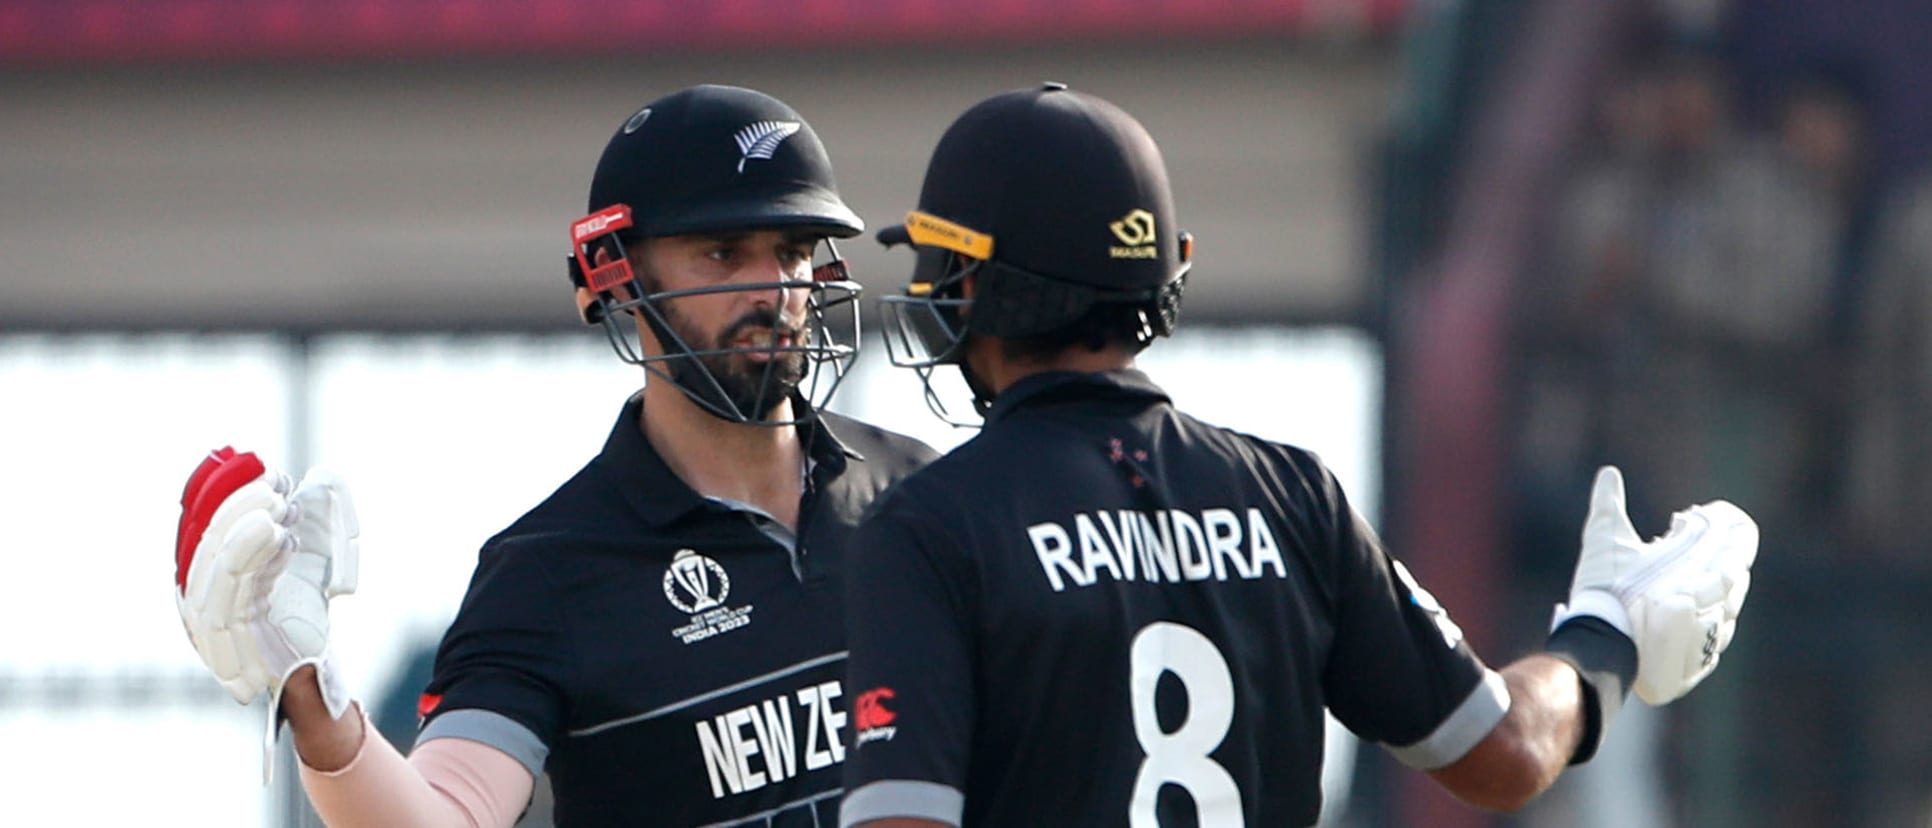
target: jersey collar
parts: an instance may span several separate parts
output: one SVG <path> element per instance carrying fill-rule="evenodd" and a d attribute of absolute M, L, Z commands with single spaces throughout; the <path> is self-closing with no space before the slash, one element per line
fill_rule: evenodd
<path fill-rule="evenodd" d="M 1121 369 L 1112 371 L 1090 373 L 1063 371 L 1042 372 L 1025 377 L 1013 383 L 997 396 L 986 417 L 986 424 L 991 425 L 1019 408 L 1073 400 L 1139 399 L 1148 402 L 1171 402 L 1169 396 L 1139 369 Z"/>
<path fill-rule="evenodd" d="M 676 475 L 646 438 L 641 427 L 642 393 L 628 399 L 610 432 L 599 458 L 611 483 L 626 502 L 653 525 L 666 526 L 695 511 L 712 507 L 713 502 L 701 495 Z M 806 449 L 813 482 L 823 486 L 845 472 L 848 462 L 865 459 L 857 452 L 847 447 L 808 404 L 805 419 L 796 426 Z M 807 405 L 802 398 L 794 396 L 793 405 Z"/>

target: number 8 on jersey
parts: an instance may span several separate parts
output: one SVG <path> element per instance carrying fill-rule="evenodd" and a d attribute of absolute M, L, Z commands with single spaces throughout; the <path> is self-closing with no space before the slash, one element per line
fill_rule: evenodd
<path fill-rule="evenodd" d="M 1215 643 L 1193 628 L 1170 622 L 1156 622 L 1141 629 L 1130 648 L 1130 690 L 1135 734 L 1145 756 L 1136 777 L 1128 812 L 1131 828 L 1160 828 L 1155 810 L 1160 786 L 1171 783 L 1185 790 L 1195 803 L 1201 828 L 1240 828 L 1244 825 L 1239 788 L 1226 769 L 1209 757 L 1228 734 L 1234 715 L 1234 688 L 1227 662 Z M 1162 731 L 1156 708 L 1156 689 L 1163 673 L 1174 673 L 1186 692 L 1188 712 L 1185 721 L 1173 732 Z"/>

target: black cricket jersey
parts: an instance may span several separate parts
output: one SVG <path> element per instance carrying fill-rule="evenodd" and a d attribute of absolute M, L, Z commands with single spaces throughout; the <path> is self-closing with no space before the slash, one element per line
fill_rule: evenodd
<path fill-rule="evenodd" d="M 1290 826 L 1314 824 L 1319 814 L 1324 706 L 1359 736 L 1383 743 L 1407 764 L 1432 769 L 1462 756 L 1500 720 L 1509 702 L 1500 677 L 1483 665 L 1439 606 L 1383 549 L 1370 527 L 1353 512 L 1336 480 L 1312 453 L 1202 423 L 1179 411 L 1141 372 L 1053 373 L 1024 378 L 999 395 L 981 434 L 887 492 L 855 536 L 848 578 L 848 692 L 855 695 L 842 824 L 907 815 L 967 826 Z"/>
<path fill-rule="evenodd" d="M 673 473 L 641 433 L 639 398 L 624 407 L 601 453 L 539 505 L 484 545 L 469 590 L 437 653 L 418 742 L 453 736 L 483 742 L 517 757 L 533 774 L 550 773 L 557 825 L 688 826 L 724 825 L 830 826 L 835 816 L 850 700 L 840 684 L 846 652 L 840 620 L 847 542 L 862 512 L 879 492 L 935 455 L 918 441 L 826 412 L 800 426 L 811 468 L 796 536 L 758 509 L 700 496 Z"/>

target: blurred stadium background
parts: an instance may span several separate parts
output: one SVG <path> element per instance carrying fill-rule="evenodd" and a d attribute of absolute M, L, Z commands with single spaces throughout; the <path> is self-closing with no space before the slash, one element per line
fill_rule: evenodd
<path fill-rule="evenodd" d="M 990 93 L 1052 79 L 1108 97 L 1140 116 L 1167 150 L 1183 223 L 1203 241 L 1180 336 L 1145 360 L 1152 374 L 1208 419 L 1320 450 L 1482 650 L 1498 662 L 1534 645 L 1568 574 L 1590 470 L 1603 461 L 1625 466 L 1642 530 L 1662 531 L 1669 507 L 1723 495 L 1751 509 L 1767 530 L 1753 599 L 1725 670 L 1677 706 L 1625 713 L 1606 753 L 1519 816 L 1472 814 L 1373 750 L 1339 753 L 1335 826 L 1919 826 L 1932 810 L 1932 649 L 1928 644 L 1932 516 L 1932 215 L 1932 4 L 1914 0 L 1005 0 L 966 6 L 931 0 L 540 0 L 0 0 L 0 504 L 9 574 L 0 606 L 0 821 L 36 825 L 300 825 L 309 821 L 283 754 L 275 785 L 257 785 L 259 709 L 234 706 L 199 670 L 162 588 L 179 484 L 202 451 L 232 441 L 292 467 L 331 464 L 356 486 L 365 526 L 362 592 L 337 604 L 341 656 L 385 729 L 408 731 L 423 654 L 455 609 L 479 543 L 584 462 L 639 376 L 610 358 L 599 334 L 574 323 L 559 256 L 604 138 L 638 104 L 692 82 L 747 84 L 793 103 L 826 139 L 851 205 L 876 226 L 912 205 L 929 148 L 957 111 Z M 926 416 L 913 382 L 871 349 L 836 406 L 949 446 L 963 437 Z M 906 264 L 863 239 L 846 248 L 874 295 L 900 284 Z"/>

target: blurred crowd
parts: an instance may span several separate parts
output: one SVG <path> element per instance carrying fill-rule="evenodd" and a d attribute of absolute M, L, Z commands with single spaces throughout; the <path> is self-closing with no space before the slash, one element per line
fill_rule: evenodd
<path fill-rule="evenodd" d="M 1547 215 L 1538 262 L 1516 300 L 1515 536 L 1531 591 L 1548 596 L 1565 576 L 1591 472 L 1599 463 L 1618 462 L 1631 482 L 1633 516 L 1644 534 L 1662 533 L 1674 508 L 1723 496 L 1758 518 L 1764 537 L 1751 602 L 1726 669 L 1672 712 L 1654 756 L 1681 825 L 1922 825 L 1932 788 L 1932 719 L 1917 700 L 1932 693 L 1925 586 L 1932 578 L 1932 429 L 1932 177 L 1875 165 L 1870 141 L 1874 78 L 1859 61 L 1818 58 L 1745 83 L 1718 43 L 1668 33 L 1640 39 L 1603 85 L 1592 127 Z"/>

